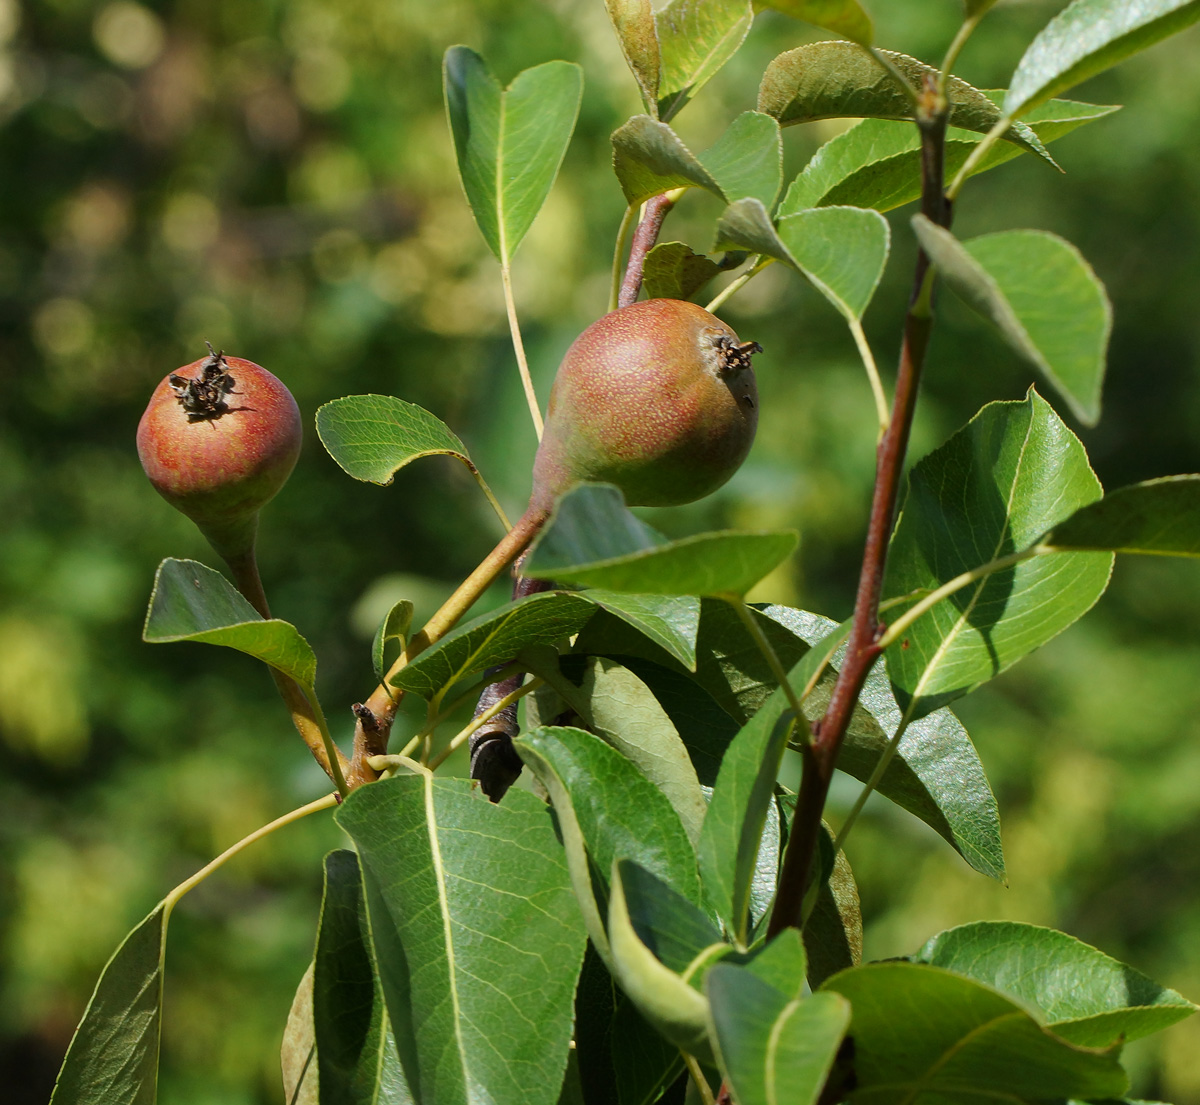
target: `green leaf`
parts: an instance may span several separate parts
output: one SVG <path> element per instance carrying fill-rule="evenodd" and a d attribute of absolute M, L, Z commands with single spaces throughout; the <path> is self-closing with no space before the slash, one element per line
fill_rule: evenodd
<path fill-rule="evenodd" d="M 794 257 L 777 233 L 769 213 L 759 200 L 749 197 L 738 201 L 728 206 L 719 218 L 717 225 L 714 249 L 742 249 L 781 261 L 799 271 L 803 271 L 799 261 Z"/>
<path fill-rule="evenodd" d="M 890 230 L 887 221 L 876 211 L 850 207 L 823 207 L 780 218 L 777 233 L 801 271 L 848 321 L 861 319 L 881 279 L 890 249 Z"/>
<path fill-rule="evenodd" d="M 587 663 L 578 696 L 578 711 L 589 729 L 608 742 L 636 766 L 671 802 L 692 845 L 699 840 L 707 806 L 688 752 L 675 727 L 651 691 L 634 673 L 612 660 L 595 656 Z"/>
<path fill-rule="evenodd" d="M 724 922 L 728 931 L 740 944 L 748 944 L 750 894 L 769 808 L 773 805 L 775 783 L 794 720 L 792 713 L 779 706 L 775 709 L 764 707 L 742 728 L 725 753 L 703 825 L 697 856 L 706 898 Z"/>
<path fill-rule="evenodd" d="M 571 62 L 551 61 L 524 71 L 504 90 L 478 54 L 462 45 L 448 48 L 444 61 L 445 98 L 463 189 L 486 243 L 501 263 L 506 267 L 548 195 L 573 132 L 582 93 L 582 70 Z"/>
<path fill-rule="evenodd" d="M 312 1005 L 322 1105 L 409 1105 L 413 1100 L 401 1069 L 378 978 L 358 856 L 346 849 L 329 853 L 324 860 L 324 892 L 314 962 Z"/>
<path fill-rule="evenodd" d="M 709 965 L 733 950 L 732 946 L 722 940 L 721 933 L 708 914 L 637 863 L 627 860 L 617 860 L 616 865 L 620 872 L 623 893 L 630 922 L 640 941 L 651 950 L 657 959 L 695 988 L 700 989 L 703 976 Z"/>
<path fill-rule="evenodd" d="M 688 149 L 669 126 L 646 115 L 635 115 L 612 134 L 613 166 L 627 201 L 633 207 L 662 192 L 681 187 L 701 187 L 722 199 L 723 194 L 716 180 L 697 157 Z"/>
<path fill-rule="evenodd" d="M 695 596 L 662 595 L 626 593 L 593 588 L 579 594 L 583 597 L 636 629 L 691 671 L 696 668 L 696 642 L 700 618 L 701 601 Z"/>
<path fill-rule="evenodd" d="M 871 208 L 884 212 L 919 199 L 921 193 L 920 136 L 913 124 L 883 119 L 865 119 L 822 145 L 790 186 L 778 211 L 779 218 L 808 208 L 843 205 Z M 1084 125 L 1120 110 L 1116 106 L 1087 104 L 1054 99 L 1033 110 L 1025 120 L 1043 143 L 1048 143 Z M 954 177 L 983 138 L 980 133 L 953 127 L 947 131 L 945 152 L 947 180 Z M 1019 157 L 1024 151 L 1013 143 L 998 143 L 972 170 L 972 176 Z M 1004 94 L 988 92 L 989 98 Z"/>
<path fill-rule="evenodd" d="M 1057 1035 L 1081 1046 L 1104 1047 L 1155 1033 L 1193 1014 L 1198 1008 L 1174 991 L 1160 986 L 1139 972 L 1067 934 L 1039 926 L 1010 922 L 979 922 L 950 929 L 932 938 L 913 959 L 963 974 L 1003 992 L 1040 1011 L 1040 1020 Z"/>
<path fill-rule="evenodd" d="M 800 991 L 786 992 L 743 967 L 718 962 L 706 975 L 706 988 L 711 1010 L 712 1033 L 721 1069 L 739 1105 L 815 1105 L 829 1075 L 851 1017 L 849 1003 L 838 994 L 820 993 L 804 998 Z"/>
<path fill-rule="evenodd" d="M 285 1102 L 289 1105 L 319 1105 L 318 1070 L 313 1022 L 312 994 L 313 990 L 314 966 L 311 961 L 297 988 L 289 1013 L 281 1045 L 281 1071 Z"/>
<path fill-rule="evenodd" d="M 897 751 L 877 785 L 877 791 L 936 830 L 977 871 L 1003 882 L 1005 871 L 998 807 L 977 753 L 965 728 L 947 707 L 914 720 L 903 715 L 885 672 L 876 665 L 868 676 L 851 718 L 836 766 L 864 783 L 870 778 L 901 724 L 907 725 Z M 811 676 L 809 657 L 827 652 L 826 641 L 838 639 L 839 626 L 827 618 L 781 606 L 769 606 L 764 611 L 814 648 L 791 672 L 790 679 L 799 691 Z M 840 640 L 825 672 L 804 704 L 807 717 L 813 722 L 824 716 L 846 648 Z"/>
<path fill-rule="evenodd" d="M 406 644 L 411 625 L 414 608 L 412 601 L 402 600 L 392 606 L 378 628 L 372 643 L 372 661 L 377 680 L 382 681 L 385 673 L 385 656 L 388 643 L 392 641 L 399 641 L 402 647 Z"/>
<path fill-rule="evenodd" d="M 906 502 L 892 541 L 884 592 L 890 595 L 924 594 L 961 574 L 1028 547 L 1075 510 L 1099 498 L 1101 490 L 1080 442 L 1032 388 L 1024 401 L 989 403 L 966 427 L 912 469 Z M 888 672 L 908 717 L 921 717 L 998 674 L 1069 626 L 1091 607 L 1106 588 L 1113 560 L 1109 554 L 1071 552 L 1035 557 L 966 586 L 919 618 L 887 652 Z M 890 611 L 901 614 L 912 603 L 902 602 Z"/>
<path fill-rule="evenodd" d="M 1200 556 L 1200 475 L 1182 475 L 1157 479 L 1117 489 L 1098 501 L 1081 508 L 1043 537 L 1041 544 L 1060 549 L 1082 550 L 1087 549 L 1175 556 Z"/>
<path fill-rule="evenodd" d="M 665 543 L 629 513 L 618 490 L 609 484 L 583 485 L 574 488 L 560 499 L 554 514 L 533 545 L 523 570 L 527 576 L 580 586 L 592 586 L 617 591 L 674 595 L 742 595 L 794 552 L 798 537 L 794 531 L 774 532 L 719 531 Z"/>
<path fill-rule="evenodd" d="M 221 574 L 195 561 L 169 558 L 162 561 L 157 572 L 142 637 L 149 643 L 194 641 L 230 647 L 251 655 L 294 679 L 303 687 L 310 690 L 315 680 L 316 658 L 309 644 L 290 623 L 277 619 L 265 620 Z"/>
<path fill-rule="evenodd" d="M 782 127 L 825 118 L 851 117 L 912 120 L 913 103 L 894 77 L 866 52 L 849 42 L 825 41 L 806 45 L 779 55 L 768 66 L 759 89 L 758 110 L 777 118 Z M 951 102 L 950 123 L 956 127 L 986 134 L 1002 118 L 999 108 L 981 91 L 952 75 L 946 89 Z M 935 69 L 907 55 L 881 50 L 916 89 L 921 87 L 926 77 L 938 73 Z M 1016 124 L 1003 137 L 1054 164 L 1034 132 L 1023 124 Z"/>
<path fill-rule="evenodd" d="M 394 685 L 430 698 L 463 677 L 509 661 L 523 648 L 541 644 L 551 644 L 578 632 L 594 612 L 594 606 L 575 594 L 553 591 L 536 594 L 506 604 L 463 625 L 426 650 L 392 678 Z"/>
<path fill-rule="evenodd" d="M 393 397 L 377 395 L 356 395 L 331 401 L 318 409 L 316 419 L 318 434 L 329 455 L 353 478 L 382 485 L 391 484 L 396 471 L 420 457 L 435 455 L 451 455 L 475 472 L 462 441 L 443 423 L 423 408 Z"/>
<path fill-rule="evenodd" d="M 64 1058 L 51 1099 L 51 1105 L 152 1105 L 156 1101 L 162 1009 L 163 961 L 168 915 L 165 903 L 160 903 L 125 939 L 105 967 Z"/>
<path fill-rule="evenodd" d="M 685 244 L 678 241 L 657 244 L 646 256 L 643 274 L 643 284 L 648 298 L 667 298 L 687 300 L 721 271 L 721 267 L 707 256 L 696 254 Z"/>
<path fill-rule="evenodd" d="M 650 0 L 604 0 L 627 63 L 639 87 L 644 105 L 649 112 L 656 115 L 660 65 L 660 50 Z"/>
<path fill-rule="evenodd" d="M 873 26 L 869 16 L 856 0 L 761 0 L 761 5 L 833 32 L 853 42 L 863 45 L 870 45 L 873 40 Z"/>
<path fill-rule="evenodd" d="M 749 31 L 754 15 L 750 0 L 671 0 L 654 15 L 661 62 L 658 101 L 659 115 L 665 121 L 677 114 L 706 82 L 719 71 L 738 49 Z"/>
<path fill-rule="evenodd" d="M 1004 105 L 1004 113 L 1012 118 L 1165 38 L 1180 31 L 1200 19 L 1200 0 L 1074 0 L 1039 33 L 1024 54 L 1011 81 Z"/>
<path fill-rule="evenodd" d="M 608 961 L 608 942 L 602 919 L 606 912 L 607 887 L 597 882 L 618 858 L 631 858 L 693 902 L 701 899 L 693 849 L 671 803 L 631 762 L 597 736 L 574 728 L 539 727 L 512 742 L 522 759 L 548 791 L 559 820 L 572 881 L 592 941 Z"/>
<path fill-rule="evenodd" d="M 623 884 L 633 866 L 628 862 L 613 861 L 611 872 L 611 893 L 608 912 L 608 928 L 613 974 L 646 1020 L 664 1036 L 683 1050 L 708 1063 L 714 1061 L 707 1031 L 708 1003 L 702 993 L 695 989 L 675 971 L 664 965 L 639 936 L 630 915 Z"/>
<path fill-rule="evenodd" d="M 1026 1010 L 1003 995 L 968 978 L 934 967 L 903 962 L 866 964 L 837 974 L 825 983 L 821 992 L 838 992 L 851 1002 L 852 1016 L 848 1032 L 855 1040 L 856 1095 L 879 1105 L 896 1105 L 909 1101 L 1021 1100 L 1072 1097 L 1091 1099 L 1122 1096 L 1128 1083 L 1115 1052 L 1078 1048 L 1043 1029 Z"/>
<path fill-rule="evenodd" d="M 919 214 L 912 220 L 918 239 L 951 288 L 977 312 L 994 324 L 1013 350 L 1041 372 L 1065 399 L 1074 416 L 1091 427 L 1098 422 L 1112 312 L 1104 287 L 1075 246 L 1047 232 L 1032 230 L 1007 231 L 983 236 L 963 243 Z"/>
<path fill-rule="evenodd" d="M 862 958 L 863 930 L 861 907 L 857 886 L 848 859 L 840 849 L 834 857 L 829 876 L 823 882 L 812 910 L 804 926 L 804 939 L 808 951 L 807 976 L 810 986 L 815 990 L 828 978 L 839 971 L 859 964 Z M 823 840 L 832 852 L 832 841 L 823 824 Z"/>
<path fill-rule="evenodd" d="M 548 808 L 532 794 L 514 789 L 500 806 L 490 803 L 465 780 L 418 775 L 396 777 L 354 790 L 339 810 L 335 820 L 355 841 L 362 863 L 372 933 L 388 1012 L 405 1073 L 417 1099 L 451 1105 L 479 1102 L 482 1086 L 496 1105 L 555 1104 L 563 1077 L 572 1024 L 574 988 L 584 949 L 584 932 L 572 900 L 569 878 Z"/>
<path fill-rule="evenodd" d="M 737 116 L 715 144 L 698 158 L 717 182 L 723 198 L 730 202 L 747 197 L 758 198 L 768 210 L 774 206 L 782 185 L 782 138 L 778 122 L 772 116 L 749 110 Z"/>

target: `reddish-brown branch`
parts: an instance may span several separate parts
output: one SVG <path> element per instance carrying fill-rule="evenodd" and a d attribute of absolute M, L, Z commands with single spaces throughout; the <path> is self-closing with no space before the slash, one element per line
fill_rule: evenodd
<path fill-rule="evenodd" d="M 642 286 L 645 258 L 656 242 L 665 217 L 676 201 L 665 194 L 652 197 L 646 204 L 644 214 L 633 235 L 629 259 L 618 298 L 618 308 L 626 307 L 636 302 Z"/>

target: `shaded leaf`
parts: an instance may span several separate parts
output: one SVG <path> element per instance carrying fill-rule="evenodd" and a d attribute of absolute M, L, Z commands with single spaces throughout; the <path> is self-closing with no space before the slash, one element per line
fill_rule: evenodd
<path fill-rule="evenodd" d="M 803 46 L 777 56 L 766 69 L 759 91 L 758 111 L 774 116 L 782 127 L 825 118 L 848 117 L 856 118 L 913 119 L 913 103 L 894 77 L 866 52 L 849 42 L 825 41 Z M 959 128 L 986 134 L 1001 118 L 1000 109 L 982 92 L 958 78 L 950 76 L 946 92 L 951 101 L 950 124 Z M 936 70 L 912 57 L 890 51 L 882 51 L 915 88 L 920 88 L 928 75 L 936 76 Z M 1034 132 L 1023 124 L 1014 124 L 1003 137 L 1054 164 Z"/>
<path fill-rule="evenodd" d="M 820 206 L 847 205 L 887 211 L 918 199 L 921 193 L 920 136 L 913 124 L 883 119 L 864 119 L 822 145 L 790 186 L 778 211 L 779 217 Z M 1120 110 L 1116 106 L 1087 104 L 1053 99 L 1030 112 L 1025 121 L 1045 145 L 1084 125 Z M 954 177 L 983 138 L 980 133 L 953 127 L 947 131 L 945 152 L 947 180 Z M 972 169 L 972 176 L 1018 157 L 1025 151 L 1012 143 L 999 143 Z M 987 92 L 990 98 L 1004 93 Z"/>
<path fill-rule="evenodd" d="M 299 984 L 290 1009 L 281 1046 L 281 1072 L 285 1105 L 319 1105 L 318 1070 L 313 1022 L 312 1000 L 314 965 L 310 962 Z"/>
<path fill-rule="evenodd" d="M 600 587 L 616 591 L 673 595 L 742 595 L 792 553 L 799 537 L 793 531 L 756 533 L 725 530 L 664 543 L 629 513 L 618 489 L 606 484 L 584 485 L 574 488 L 560 499 L 554 514 L 533 545 L 523 570 L 528 577 L 552 579 L 563 584 Z"/>
<path fill-rule="evenodd" d="M 859 964 L 862 958 L 863 930 L 861 907 L 856 883 L 848 859 L 840 849 L 833 858 L 828 877 L 824 879 L 811 913 L 804 926 L 804 940 L 808 953 L 807 976 L 810 986 L 815 990 L 828 978 L 839 971 Z M 832 842 L 827 829 L 823 826 L 822 842 L 832 851 Z"/>
<path fill-rule="evenodd" d="M 871 20 L 857 0 L 761 0 L 761 5 L 831 31 L 855 43 L 870 45 L 873 39 L 873 28 Z"/>
<path fill-rule="evenodd" d="M 423 408 L 391 396 L 357 395 L 331 401 L 318 409 L 316 419 L 318 434 L 327 451 L 343 470 L 356 479 L 381 485 L 390 485 L 396 471 L 418 458 L 433 455 L 451 455 L 475 471 L 462 442 L 445 424 Z"/>
<path fill-rule="evenodd" d="M 750 0 L 671 0 L 655 16 L 661 63 L 658 96 L 659 115 L 665 121 L 677 114 L 695 94 L 737 51 L 749 30 L 754 17 Z"/>
<path fill-rule="evenodd" d="M 156 1101 L 162 1009 L 163 957 L 169 911 L 161 902 L 125 939 L 105 967 L 73 1037 L 55 1083 L 50 1105 L 152 1105 Z"/>
<path fill-rule="evenodd" d="M 989 403 L 966 427 L 914 467 L 889 556 L 885 592 L 894 596 L 928 592 L 961 574 L 1027 547 L 1075 510 L 1099 498 L 1101 490 L 1081 444 L 1043 399 L 1032 388 L 1024 401 Z M 1056 635 L 1087 611 L 1106 589 L 1113 556 L 1099 553 L 1055 553 L 1028 560 L 962 588 L 915 622 L 904 639 L 887 650 L 888 672 L 907 717 L 921 717 L 991 678 Z M 891 610 L 896 615 L 912 604 L 904 601 Z"/>
<path fill-rule="evenodd" d="M 749 197 L 738 201 L 728 206 L 718 220 L 714 249 L 741 249 L 775 259 L 801 271 L 801 266 L 777 233 L 769 213 L 759 200 Z"/>
<path fill-rule="evenodd" d="M 606 8 L 612 22 L 627 63 L 638 85 L 646 111 L 657 114 L 657 98 L 660 64 L 660 52 L 650 0 L 605 0 Z"/>
<path fill-rule="evenodd" d="M 330 852 L 324 859 L 324 892 L 314 960 L 313 990 L 311 999 L 322 1105 L 409 1105 L 413 1099 L 403 1075 L 392 1037 L 377 972 L 358 859 L 349 849 Z"/>
<path fill-rule="evenodd" d="M 657 244 L 646 256 L 643 273 L 643 284 L 648 298 L 667 298 L 687 300 L 721 271 L 721 267 L 707 256 L 696 254 L 685 244 L 678 241 Z"/>
<path fill-rule="evenodd" d="M 230 647 L 251 655 L 293 678 L 304 688 L 311 689 L 315 680 L 316 658 L 309 644 L 290 623 L 277 619 L 265 620 L 221 574 L 196 561 L 167 558 L 159 565 L 143 631 L 143 639 L 150 643 L 194 641 Z"/>
<path fill-rule="evenodd" d="M 579 596 L 565 592 L 552 591 L 532 595 L 506 604 L 463 625 L 420 654 L 391 679 L 394 685 L 430 698 L 463 677 L 509 661 L 523 648 L 541 644 L 551 644 L 576 633 L 594 613 L 594 607 Z"/>
<path fill-rule="evenodd" d="M 951 288 L 975 310 L 994 324 L 1013 350 L 1040 371 L 1065 399 L 1073 414 L 1089 427 L 1098 422 L 1112 312 L 1104 287 L 1077 249 L 1066 241 L 1044 231 L 1018 230 L 986 235 L 963 243 L 919 214 L 912 221 L 919 240 Z"/>
<path fill-rule="evenodd" d="M 1118 489 L 1081 508 L 1043 537 L 1041 544 L 1060 549 L 1089 549 L 1176 556 L 1200 556 L 1200 475 L 1181 475 L 1152 480 Z"/>
<path fill-rule="evenodd" d="M 886 220 L 876 211 L 852 207 L 823 207 L 780 218 L 777 233 L 802 272 L 848 321 L 861 320 L 882 276 L 890 248 L 890 229 Z"/>
<path fill-rule="evenodd" d="M 694 988 L 701 989 L 701 980 L 710 963 L 733 950 L 722 938 L 721 933 L 708 914 L 637 863 L 629 860 L 617 860 L 616 865 L 620 872 L 625 903 L 630 922 L 639 939 L 660 962 L 679 975 Z"/>
<path fill-rule="evenodd" d="M 1044 1030 L 1023 1008 L 998 992 L 967 978 L 935 967 L 902 962 L 864 964 L 835 975 L 824 984 L 821 991 L 839 993 L 849 1000 L 853 1011 L 849 1031 L 855 1042 L 856 1093 L 882 1105 L 912 1101 L 918 1093 L 929 1100 L 1020 1099 L 1042 1100 L 1075 1096 L 1087 1099 L 1121 1096 L 1128 1083 L 1115 1052 L 1078 1048 Z"/>
<path fill-rule="evenodd" d="M 702 187 L 722 199 L 723 194 L 718 183 L 701 161 L 689 150 L 669 126 L 646 115 L 635 115 L 613 133 L 613 167 L 629 205 L 637 205 L 662 192 L 681 187 Z"/>
<path fill-rule="evenodd" d="M 1193 1014 L 1198 1008 L 1175 991 L 1160 986 L 1139 972 L 1067 934 L 1039 926 L 1010 922 L 978 922 L 947 930 L 929 940 L 913 960 L 956 971 L 1004 992 L 1040 1012 L 1042 1022 L 1060 1037 L 1082 1046 L 1104 1047 L 1157 1032 Z"/>
<path fill-rule="evenodd" d="M 747 196 L 757 198 L 768 209 L 773 207 L 782 186 L 782 138 L 778 122 L 772 116 L 749 110 L 737 116 L 715 144 L 698 158 L 717 182 L 723 197 L 730 203 Z"/>
<path fill-rule="evenodd" d="M 699 627 L 701 602 L 696 596 L 642 594 L 611 591 L 600 588 L 593 588 L 580 593 L 581 597 L 607 611 L 636 629 L 690 670 L 696 667 L 696 639 Z"/>
<path fill-rule="evenodd" d="M 1028 47 L 1013 76 L 1003 105 L 1006 116 L 1018 117 L 1027 110 L 1186 27 L 1200 19 L 1200 1 L 1191 0 L 1075 0 L 1049 22 Z"/>
<path fill-rule="evenodd" d="M 478 54 L 464 46 L 454 46 L 446 51 L 444 62 L 445 97 L 462 186 L 478 225 L 491 251 L 506 267 L 541 207 L 556 176 L 574 128 L 582 92 L 582 71 L 576 64 L 554 60 L 524 71 L 504 90 Z"/>
<path fill-rule="evenodd" d="M 478 1101 L 481 1086 L 497 1105 L 556 1102 L 563 1077 L 573 1017 L 573 994 L 584 948 L 584 931 L 574 906 L 566 867 L 547 806 L 531 794 L 513 789 L 500 806 L 491 803 L 466 780 L 417 775 L 396 777 L 353 791 L 335 817 L 357 846 L 368 891 L 368 911 L 389 1016 L 406 1076 L 418 1099 L 448 1105 Z"/>
<path fill-rule="evenodd" d="M 383 681 L 385 670 L 385 655 L 389 642 L 398 641 L 402 647 L 406 644 L 411 625 L 414 608 L 412 601 L 402 600 L 392 606 L 378 628 L 372 643 L 372 661 L 376 676 L 379 681 Z"/>

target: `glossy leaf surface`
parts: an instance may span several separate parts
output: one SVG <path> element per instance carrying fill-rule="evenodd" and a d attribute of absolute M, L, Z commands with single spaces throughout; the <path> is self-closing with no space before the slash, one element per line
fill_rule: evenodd
<path fill-rule="evenodd" d="M 1055 548 L 1111 550 L 1117 552 L 1180 556 L 1200 556 L 1200 475 L 1180 475 L 1149 481 L 1117 489 L 1098 501 L 1083 507 L 1057 526 L 1041 542 Z"/>
<path fill-rule="evenodd" d="M 1057 1035 L 1081 1046 L 1106 1047 L 1123 1040 L 1133 1040 L 1170 1026 L 1193 1014 L 1198 1008 L 1175 991 L 1159 986 L 1143 974 L 1067 934 L 1039 926 L 1009 922 L 979 922 L 950 929 L 931 939 L 913 959 L 961 973 L 1003 992 L 1040 1011 L 1044 1023 Z"/>
<path fill-rule="evenodd" d="M 1104 287 L 1075 247 L 1055 235 L 1035 230 L 1006 231 L 961 242 L 920 215 L 912 220 L 918 238 L 948 284 L 971 307 L 995 325 L 1011 348 L 1041 373 L 1065 399 L 1073 414 L 1086 425 L 1093 426 L 1099 419 L 1108 342 L 1112 324 L 1112 310 Z"/>
<path fill-rule="evenodd" d="M 51 1105 L 152 1105 L 156 1101 L 162 1009 L 163 959 L 168 913 L 162 902 L 128 935 L 105 966 L 63 1061 L 51 1099 Z"/>
<path fill-rule="evenodd" d="M 502 88 L 481 57 L 465 46 L 452 46 L 444 57 L 444 79 L 446 102 L 462 184 L 477 223 L 489 247 L 502 264 L 507 265 L 548 195 L 573 132 L 582 93 L 582 70 L 571 62 L 551 61 L 521 72 L 507 88 Z"/>
<path fill-rule="evenodd" d="M 405 1074 L 418 1100 L 450 1105 L 480 1102 L 483 1087 L 495 1105 L 557 1102 L 571 1033 L 574 988 L 585 940 L 561 849 L 545 804 L 526 791 L 512 790 L 501 805 L 490 804 L 467 780 L 398 776 L 354 791 L 335 817 L 356 843 L 368 889 L 368 909 L 385 998 Z"/>
<path fill-rule="evenodd" d="M 1012 78 L 1004 104 L 1005 115 L 1020 117 L 1025 111 L 1194 23 L 1200 16 L 1199 0 L 1074 0 L 1043 29 L 1026 50 Z"/>
<path fill-rule="evenodd" d="M 277 619 L 265 620 L 221 574 L 196 561 L 167 558 L 158 567 L 142 637 L 149 643 L 194 641 L 230 647 L 246 653 L 290 676 L 307 689 L 315 681 L 316 659 L 310 645 L 290 623 Z"/>
<path fill-rule="evenodd" d="M 968 571 L 1030 546 L 1046 531 L 1081 507 L 1100 498 L 1101 489 L 1080 442 L 1032 388 L 1024 401 L 989 403 L 967 426 L 913 468 L 903 511 L 892 542 L 884 593 L 894 596 L 928 591 Z M 1099 553 L 1057 553 L 1034 558 L 976 581 L 935 606 L 909 628 L 904 639 L 887 650 L 888 672 L 907 715 L 919 718 L 991 678 L 1056 635 L 1085 613 L 1106 589 L 1113 556 Z M 890 620 L 912 604 L 905 602 L 889 610 Z"/>

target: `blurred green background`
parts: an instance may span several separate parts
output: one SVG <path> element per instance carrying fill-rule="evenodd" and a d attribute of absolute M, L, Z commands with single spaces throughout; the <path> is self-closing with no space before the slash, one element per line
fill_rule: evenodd
<path fill-rule="evenodd" d="M 99 970 L 124 933 L 173 885 L 249 830 L 325 790 L 263 672 L 243 656 L 201 646 L 147 647 L 139 635 L 155 564 L 165 555 L 215 560 L 200 536 L 145 483 L 133 448 L 134 427 L 152 387 L 167 372 L 204 354 L 203 340 L 266 365 L 290 385 L 306 415 L 343 393 L 387 392 L 428 407 L 461 435 L 511 513 L 522 509 L 535 442 L 513 368 L 497 273 L 459 192 L 441 101 L 440 57 L 456 41 L 480 49 L 503 79 L 554 56 L 580 61 L 587 79 L 580 123 L 560 180 L 517 258 L 514 283 L 541 396 L 565 347 L 605 307 L 611 240 L 624 205 L 609 169 L 608 133 L 639 106 L 599 0 L 116 0 L 0 0 L 0 1085 L 12 1105 L 42 1102 Z M 878 800 L 848 846 L 863 897 L 870 957 L 908 953 L 939 929 L 976 918 L 1010 918 L 1062 927 L 1197 999 L 1200 986 L 1200 566 L 1126 559 L 1096 612 L 960 707 L 1002 803 L 1011 885 L 987 883 L 913 820 Z M 1105 486 L 1200 468 L 1200 187 L 1200 32 L 1193 29 L 1072 94 L 1126 109 L 1054 146 L 1066 177 L 1025 157 L 971 184 L 958 207 L 956 229 L 966 235 L 1013 226 L 1042 226 L 1077 242 L 1108 286 L 1116 311 L 1104 421 L 1082 435 Z M 873 465 L 873 413 L 867 386 L 839 317 L 795 278 L 770 270 L 728 303 L 724 316 L 767 350 L 756 362 L 763 402 L 760 437 L 745 469 L 711 500 L 650 517 L 671 534 L 722 525 L 799 527 L 801 553 L 752 597 L 799 604 L 840 619 L 849 612 Z M 296 476 L 265 515 L 259 555 L 272 605 L 316 646 L 325 707 L 343 738 L 352 726 L 347 706 L 370 691 L 369 636 L 389 602 L 409 596 L 425 615 L 499 537 L 498 525 L 465 473 L 441 458 L 408 467 L 387 490 L 351 482 L 309 434 Z M 328 816 L 299 823 L 244 855 L 186 899 L 175 915 L 169 945 L 161 1100 L 172 1105 L 279 1102 L 278 1046 L 292 993 L 312 951 L 321 854 L 340 840 Z M 944 297 L 913 449 L 920 457 L 991 399 L 1022 396 L 1030 375 L 960 303 Z M 766 61 L 813 36 L 800 24 L 766 13 L 733 62 L 676 122 L 684 140 L 702 149 L 753 99 Z M 980 87 L 1002 87 L 1031 36 L 1062 4 L 1033 1 L 998 5 L 962 56 L 959 73 Z M 1200 1104 L 1200 1019 L 1128 1050 L 1140 1096 Z M 962 11 L 957 0 L 877 0 L 880 43 L 935 61 Z M 893 215 L 894 261 L 866 324 L 882 365 L 893 363 L 913 253 L 904 210 Z M 716 201 L 690 194 L 662 235 L 708 248 Z M 844 123 L 821 123 L 786 133 L 789 176 Z"/>

